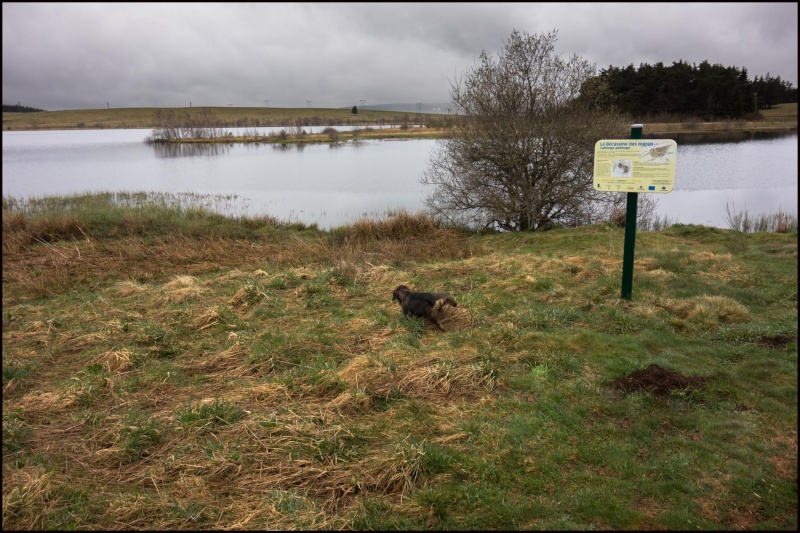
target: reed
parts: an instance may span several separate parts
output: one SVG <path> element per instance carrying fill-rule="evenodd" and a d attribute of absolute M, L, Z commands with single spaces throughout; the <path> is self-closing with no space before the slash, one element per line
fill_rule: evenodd
<path fill-rule="evenodd" d="M 729 228 L 742 233 L 764 232 L 785 233 L 797 233 L 798 225 L 797 213 L 788 212 L 780 209 L 775 212 L 752 214 L 745 208 L 738 211 L 734 205 L 726 204 L 726 212 L 725 219 Z"/>

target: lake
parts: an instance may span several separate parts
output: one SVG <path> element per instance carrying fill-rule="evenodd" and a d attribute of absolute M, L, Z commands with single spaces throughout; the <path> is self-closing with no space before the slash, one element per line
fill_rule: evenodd
<path fill-rule="evenodd" d="M 2 163 L 2 195 L 20 198 L 92 192 L 154 192 L 208 194 L 219 199 L 205 206 L 229 215 L 270 215 L 286 221 L 313 223 L 325 229 L 351 223 L 361 217 L 382 218 L 389 210 L 406 209 L 413 212 L 423 208 L 423 201 L 429 190 L 419 182 L 438 141 L 426 139 L 412 140 L 376 140 L 336 145 L 323 144 L 278 146 L 269 144 L 151 145 L 142 141 L 153 132 L 149 130 L 76 130 L 3 132 Z M 779 211 L 797 213 L 798 179 L 797 134 L 779 138 L 731 143 L 678 145 L 675 186 L 671 193 L 652 195 L 658 199 L 657 214 L 674 222 L 726 227 L 726 205 L 756 215 Z M 282 128 L 247 128 L 264 132 L 277 131 Z M 321 131 L 322 127 L 305 127 L 308 132 Z M 244 129 L 228 128 L 236 136 Z"/>

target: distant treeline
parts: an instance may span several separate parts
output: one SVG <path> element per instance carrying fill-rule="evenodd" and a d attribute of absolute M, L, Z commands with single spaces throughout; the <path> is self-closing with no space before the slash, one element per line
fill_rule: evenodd
<path fill-rule="evenodd" d="M 46 110 L 20 105 L 19 103 L 15 105 L 11 105 L 3 104 L 2 107 L 2 112 L 42 112 Z"/>
<path fill-rule="evenodd" d="M 623 68 L 610 66 L 600 72 L 599 78 L 606 81 L 619 109 L 638 118 L 663 116 L 700 117 L 706 120 L 740 118 L 777 104 L 797 102 L 797 90 L 787 81 L 767 75 L 750 80 L 746 68 L 728 67 L 704 61 L 697 65 L 678 60 L 669 67 L 660 62 L 654 65 L 641 64 L 637 70 L 632 64 Z"/>

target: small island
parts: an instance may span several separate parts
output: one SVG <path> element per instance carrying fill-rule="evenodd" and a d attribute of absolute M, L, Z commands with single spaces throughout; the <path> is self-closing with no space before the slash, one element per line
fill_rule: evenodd
<path fill-rule="evenodd" d="M 202 131 L 198 131 L 191 136 L 170 135 L 156 129 L 153 135 L 146 139 L 146 143 L 259 143 L 282 144 L 305 144 L 361 142 L 367 140 L 400 140 L 430 138 L 443 138 L 448 136 L 448 130 L 444 128 L 431 128 L 424 125 L 402 125 L 397 127 L 366 127 L 342 131 L 330 126 L 326 127 L 320 133 L 311 133 L 302 128 L 287 128 L 271 133 L 261 133 L 256 130 L 246 130 L 242 135 L 236 135 L 223 129 L 213 128 L 206 128 Z"/>

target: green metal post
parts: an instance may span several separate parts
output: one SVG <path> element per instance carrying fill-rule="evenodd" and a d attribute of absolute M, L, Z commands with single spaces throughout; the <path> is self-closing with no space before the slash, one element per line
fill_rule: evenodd
<path fill-rule="evenodd" d="M 632 294 L 633 271 L 634 265 L 634 253 L 636 233 L 638 198 L 638 193 L 627 193 L 626 215 L 623 264 L 621 298 L 627 300 L 631 300 Z M 631 127 L 630 139 L 642 139 L 643 125 L 639 124 L 634 124 Z"/>

